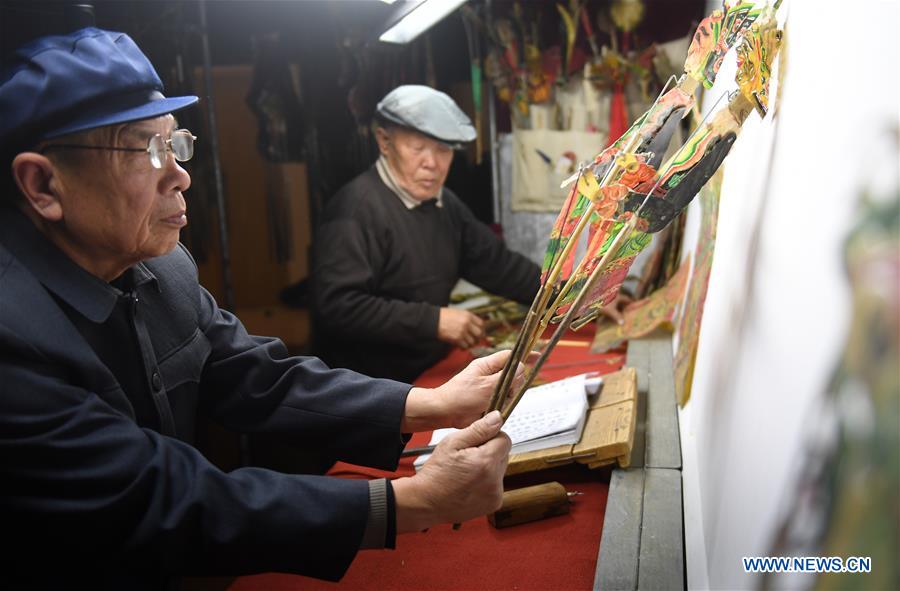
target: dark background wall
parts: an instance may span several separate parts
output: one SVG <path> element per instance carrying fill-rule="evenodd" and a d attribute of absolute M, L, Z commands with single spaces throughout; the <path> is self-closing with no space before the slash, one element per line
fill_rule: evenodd
<path fill-rule="evenodd" d="M 469 78 L 469 56 L 464 28 L 459 13 L 451 15 L 408 46 L 392 46 L 375 41 L 388 18 L 403 0 L 391 6 L 376 0 L 214 0 L 205 3 L 212 65 L 256 64 L 261 41 L 274 33 L 278 38 L 277 59 L 300 65 L 301 79 L 300 114 L 294 132 L 310 171 L 310 195 L 314 216 L 321 203 L 374 160 L 376 153 L 367 127 L 376 102 L 396 84 L 425 83 L 459 97 Z M 200 82 L 191 78 L 196 66 L 202 65 L 199 1 L 97 0 L 85 3 L 93 6 L 97 27 L 127 32 L 151 59 L 166 84 L 168 94 L 195 92 Z M 70 15 L 74 2 L 51 0 L 0 0 L 0 48 L 4 57 L 16 47 L 37 36 L 68 31 L 76 27 Z M 638 38 L 661 42 L 685 35 L 703 15 L 703 0 L 657 0 L 647 2 L 646 17 L 636 32 Z M 492 221 L 489 161 L 476 166 L 473 159 L 457 157 L 447 182 L 485 223 Z M 563 34 L 554 1 L 521 2 L 526 18 L 538 22 L 544 46 L 561 43 Z M 494 15 L 510 15 L 514 3 L 507 0 L 493 1 Z M 501 131 L 509 127 L 508 113 L 501 102 L 498 106 L 498 126 Z M 607 9 L 610 0 L 588 0 L 587 7 L 595 14 Z M 483 7 L 482 1 L 472 1 L 470 6 Z M 579 44 L 588 51 L 582 34 Z"/>

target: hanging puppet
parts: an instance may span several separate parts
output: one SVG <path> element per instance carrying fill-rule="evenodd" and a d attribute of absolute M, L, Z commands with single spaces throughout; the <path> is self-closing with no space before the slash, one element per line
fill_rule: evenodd
<path fill-rule="evenodd" d="M 777 29 L 773 8 L 758 8 L 748 1 L 732 7 L 725 4 L 701 22 L 691 44 L 682 77 L 671 91 L 664 88 L 656 102 L 615 142 L 566 182 L 573 185 L 553 228 L 542 271 L 542 283 L 491 402 L 490 409 L 500 409 L 507 418 L 566 329 L 578 327 L 596 318 L 601 307 L 613 300 L 636 255 L 649 244 L 652 234 L 662 229 L 682 211 L 722 163 L 748 115 L 755 110 L 765 117 L 768 101 L 768 81 L 770 68 L 779 46 L 781 32 Z M 662 160 L 677 124 L 694 106 L 694 94 L 698 86 L 711 87 L 726 53 L 738 43 L 738 90 L 729 95 L 727 107 L 715 112 L 709 120 L 703 119 L 685 143 L 663 164 Z M 513 369 L 533 348 L 539 336 L 552 320 L 560 323 L 518 392 L 510 392 Z M 585 227 L 589 228 L 587 252 L 575 266 L 573 249 Z"/>

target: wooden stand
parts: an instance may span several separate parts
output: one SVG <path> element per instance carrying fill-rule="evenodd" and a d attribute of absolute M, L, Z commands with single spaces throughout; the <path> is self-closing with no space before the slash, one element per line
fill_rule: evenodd
<path fill-rule="evenodd" d="M 617 462 L 620 467 L 624 468 L 629 466 L 635 431 L 637 411 L 637 374 L 635 368 L 626 368 L 606 376 L 599 394 L 592 397 L 581 440 L 575 445 L 566 445 L 520 454 L 511 455 L 506 474 L 510 475 L 540 470 L 578 462 L 593 469 Z"/>

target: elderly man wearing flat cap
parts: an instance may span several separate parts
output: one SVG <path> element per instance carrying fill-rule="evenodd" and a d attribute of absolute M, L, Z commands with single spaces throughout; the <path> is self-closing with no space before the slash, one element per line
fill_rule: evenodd
<path fill-rule="evenodd" d="M 455 149 L 477 137 L 470 121 L 448 95 L 425 86 L 409 85 L 395 88 L 376 106 L 376 137 L 381 155 L 374 165 L 343 188 L 327 203 L 316 240 L 314 273 L 317 351 L 329 365 L 354 369 L 368 375 L 410 381 L 447 354 L 452 346 L 471 347 L 483 336 L 483 321 L 468 311 L 448 307 L 451 290 L 461 277 L 485 290 L 524 303 L 530 303 L 539 288 L 539 267 L 518 253 L 512 252 L 444 185 Z"/>
<path fill-rule="evenodd" d="M 127 35 L 90 28 L 66 35 L 40 38 L 17 51 L 0 77 L 0 137 L 4 164 L 0 219 L 0 516 L 7 545 L 0 561 L 0 586 L 7 588 L 159 589 L 179 575 L 229 575 L 278 570 L 338 580 L 360 549 L 393 547 L 396 533 L 421 530 L 438 523 L 458 522 L 498 509 L 509 446 L 496 412 L 481 417 L 506 357 L 503 353 L 479 361 L 433 391 L 327 367 L 316 358 L 289 357 L 280 340 L 249 336 L 238 319 L 220 307 L 198 283 L 195 263 L 177 239 L 187 221 L 185 193 L 192 180 L 179 163 L 191 159 L 195 136 L 178 127 L 173 113 L 198 101 L 196 97 L 167 97 L 151 64 Z M 409 478 L 367 481 L 285 474 L 250 467 L 222 473 L 191 445 L 200 411 L 235 431 L 277 433 L 293 443 L 355 463 L 393 470 L 408 432 L 449 426 L 463 429 L 444 441 L 421 471 Z"/>

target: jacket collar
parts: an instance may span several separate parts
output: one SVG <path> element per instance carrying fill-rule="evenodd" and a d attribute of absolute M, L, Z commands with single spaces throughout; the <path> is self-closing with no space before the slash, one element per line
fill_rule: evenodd
<path fill-rule="evenodd" d="M 71 260 L 40 232 L 26 216 L 13 206 L 0 206 L 0 242 L 48 289 L 85 317 L 96 323 L 103 323 L 109 318 L 122 291 L 88 272 Z M 156 278 L 142 262 L 125 271 L 131 274 L 130 281 L 134 287 L 150 282 L 157 282 Z"/>

